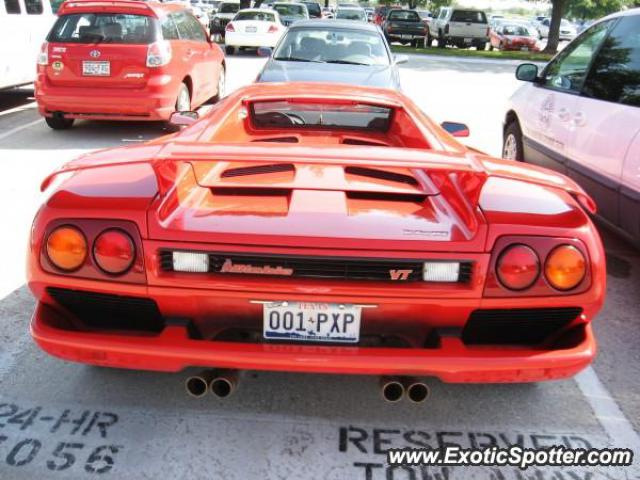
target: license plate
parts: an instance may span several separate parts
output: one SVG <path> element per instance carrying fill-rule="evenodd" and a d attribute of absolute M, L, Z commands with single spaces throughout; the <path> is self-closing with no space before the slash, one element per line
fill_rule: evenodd
<path fill-rule="evenodd" d="M 472 39 L 470 38 L 465 38 L 463 39 L 464 43 L 471 43 L 472 41 Z"/>
<path fill-rule="evenodd" d="M 521 51 L 529 51 L 529 48 L 527 47 L 521 47 Z"/>
<path fill-rule="evenodd" d="M 290 302 L 265 303 L 263 309 L 263 333 L 264 339 L 318 342 L 330 342 L 357 343 L 359 339 L 361 311 L 361 306 L 320 303 Z"/>
<path fill-rule="evenodd" d="M 110 76 L 110 61 L 83 61 L 82 66 L 82 72 L 84 76 Z"/>
<path fill-rule="evenodd" d="M 255 26 L 248 26 L 245 28 L 245 32 L 248 33 L 256 33 L 257 31 L 257 27 Z"/>

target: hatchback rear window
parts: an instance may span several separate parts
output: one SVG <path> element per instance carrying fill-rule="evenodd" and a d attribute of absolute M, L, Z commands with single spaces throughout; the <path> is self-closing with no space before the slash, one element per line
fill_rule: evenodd
<path fill-rule="evenodd" d="M 124 44 L 148 44 L 156 41 L 156 18 L 142 15 L 109 13 L 83 13 L 79 14 L 62 15 L 55 23 L 48 37 L 48 42 L 71 43 L 101 43 Z"/>
<path fill-rule="evenodd" d="M 237 13 L 239 10 L 239 3 L 222 3 L 219 8 L 219 12 L 217 13 Z"/>
<path fill-rule="evenodd" d="M 252 114 L 253 124 L 258 128 L 291 128 L 332 129 L 349 129 L 385 132 L 389 129 L 392 113 L 391 108 L 365 104 L 353 104 L 345 105 L 291 102 L 287 101 L 266 101 L 252 103 Z"/>
<path fill-rule="evenodd" d="M 478 23 L 487 23 L 486 16 L 484 12 L 469 10 L 456 10 L 452 13 L 451 20 L 453 22 Z"/>
<path fill-rule="evenodd" d="M 254 21 L 275 22 L 275 16 L 273 13 L 265 12 L 239 12 L 234 19 L 234 21 Z"/>

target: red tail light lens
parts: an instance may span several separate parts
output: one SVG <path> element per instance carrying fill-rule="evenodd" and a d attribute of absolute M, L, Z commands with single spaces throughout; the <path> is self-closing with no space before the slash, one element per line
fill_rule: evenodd
<path fill-rule="evenodd" d="M 517 291 L 526 289 L 532 286 L 537 279 L 540 273 L 540 262 L 537 254 L 533 249 L 525 245 L 520 244 L 516 244 L 508 247 L 501 253 L 496 264 L 496 273 L 501 284 L 508 289 Z"/>
<path fill-rule="evenodd" d="M 232 23 L 228 23 L 225 29 L 226 32 L 235 32 L 235 29 Z"/>
<path fill-rule="evenodd" d="M 75 271 L 83 265 L 86 259 L 87 253 L 87 242 L 84 236 L 80 230 L 74 227 L 68 225 L 59 227 L 52 231 L 47 238 L 46 247 L 46 251 L 48 259 L 53 265 L 61 270 L 69 272 Z"/>
<path fill-rule="evenodd" d="M 545 276 L 547 280 L 554 288 L 564 291 L 573 289 L 581 283 L 586 274 L 586 259 L 579 249 L 571 245 L 560 245 L 550 252 L 545 263 Z"/>
<path fill-rule="evenodd" d="M 48 42 L 45 41 L 41 46 L 40 51 L 37 58 L 37 64 L 43 66 L 47 66 L 49 63 L 48 47 Z"/>
<path fill-rule="evenodd" d="M 268 33 L 276 33 L 278 30 L 277 26 L 275 25 L 271 25 L 268 30 Z"/>
<path fill-rule="evenodd" d="M 122 230 L 114 229 L 103 231 L 96 239 L 93 246 L 93 253 L 96 264 L 105 272 L 114 275 L 119 275 L 124 273 L 130 269 L 135 258 L 135 247 L 133 241 L 129 235 Z"/>

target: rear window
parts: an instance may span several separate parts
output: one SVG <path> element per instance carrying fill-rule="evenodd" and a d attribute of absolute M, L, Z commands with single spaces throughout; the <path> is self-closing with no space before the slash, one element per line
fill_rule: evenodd
<path fill-rule="evenodd" d="M 355 20 L 363 20 L 366 14 L 365 14 L 364 10 L 350 9 L 338 9 L 336 15 L 336 19 Z"/>
<path fill-rule="evenodd" d="M 219 8 L 219 12 L 217 13 L 237 13 L 239 10 L 239 3 L 222 3 Z"/>
<path fill-rule="evenodd" d="M 234 19 L 234 21 L 258 21 L 271 22 L 275 22 L 275 16 L 273 13 L 265 12 L 239 12 Z"/>
<path fill-rule="evenodd" d="M 305 2 L 305 4 L 310 15 L 311 16 L 317 17 L 321 16 L 321 9 L 319 4 L 317 3 L 309 3 Z"/>
<path fill-rule="evenodd" d="M 487 23 L 486 16 L 484 12 L 469 10 L 456 10 L 452 13 L 451 20 L 453 22 L 478 23 Z"/>
<path fill-rule="evenodd" d="M 503 25 L 502 30 L 503 34 L 507 35 L 520 36 L 532 36 L 532 34 L 527 27 L 520 25 Z"/>
<path fill-rule="evenodd" d="M 412 11 L 407 11 L 397 10 L 395 11 L 391 11 L 388 16 L 388 20 L 407 21 L 417 22 L 421 20 L 419 16 L 416 12 Z"/>
<path fill-rule="evenodd" d="M 48 42 L 69 43 L 101 43 L 124 44 L 148 44 L 154 42 L 156 38 L 156 25 L 155 18 L 143 15 L 104 13 L 84 13 L 66 15 L 59 17 L 48 36 Z"/>
<path fill-rule="evenodd" d="M 254 126 L 258 128 L 287 128 L 336 129 L 349 129 L 385 132 L 389 129 L 392 112 L 391 108 L 366 104 L 344 105 L 309 103 L 303 103 L 284 101 L 267 101 L 252 103 L 252 117 Z"/>
<path fill-rule="evenodd" d="M 285 16 L 298 16 L 305 17 L 305 7 L 301 5 L 289 4 L 278 4 L 273 7 L 280 15 Z"/>

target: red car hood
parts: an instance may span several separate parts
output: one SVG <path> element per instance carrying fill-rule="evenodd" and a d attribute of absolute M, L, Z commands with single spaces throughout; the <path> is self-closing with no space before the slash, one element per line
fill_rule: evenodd
<path fill-rule="evenodd" d="M 577 185 L 564 176 L 542 169 L 491 158 L 475 153 L 446 153 L 414 149 L 311 146 L 258 144 L 254 145 L 169 142 L 170 143 L 130 147 L 120 160 L 113 160 L 113 151 L 98 152 L 71 162 L 43 182 L 44 189 L 58 173 L 130 163 L 151 163 L 156 173 L 160 193 L 148 211 L 148 234 L 151 239 L 178 242 L 193 242 L 266 246 L 393 250 L 398 251 L 441 251 L 480 252 L 484 250 L 487 226 L 478 204 L 482 187 L 489 176 L 512 178 L 568 191 L 577 197 L 586 208 L 593 209 L 592 202 Z"/>

